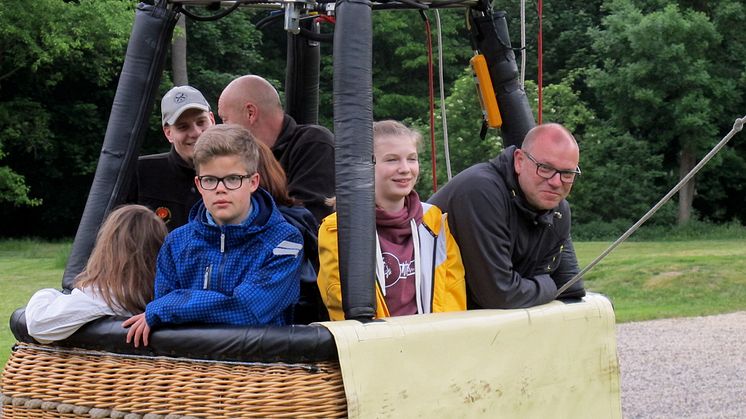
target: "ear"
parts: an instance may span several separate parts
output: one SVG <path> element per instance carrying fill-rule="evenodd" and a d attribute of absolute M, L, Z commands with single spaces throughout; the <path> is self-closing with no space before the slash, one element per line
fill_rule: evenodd
<path fill-rule="evenodd" d="M 216 124 L 214 115 L 212 111 L 210 111 L 209 114 L 209 118 L 213 126 L 214 125 Z"/>
<path fill-rule="evenodd" d="M 201 185 L 200 185 L 198 176 L 196 176 L 195 175 L 194 180 L 195 185 L 200 192 L 202 190 Z"/>
<path fill-rule="evenodd" d="M 258 189 L 260 181 L 260 176 L 258 172 L 252 175 L 248 180 L 249 187 L 250 193 L 253 193 Z"/>
<path fill-rule="evenodd" d="M 252 125 L 256 122 L 259 117 L 259 111 L 258 107 L 254 104 L 248 101 L 245 105 L 245 110 L 247 119 Z"/>
<path fill-rule="evenodd" d="M 522 150 L 517 148 L 514 152 L 514 170 L 516 174 L 520 174 L 524 156 L 523 155 Z"/>
<path fill-rule="evenodd" d="M 173 129 L 171 125 L 166 125 L 162 127 L 163 131 L 163 132 L 169 143 L 173 144 L 174 142 L 172 139 L 172 129 Z"/>

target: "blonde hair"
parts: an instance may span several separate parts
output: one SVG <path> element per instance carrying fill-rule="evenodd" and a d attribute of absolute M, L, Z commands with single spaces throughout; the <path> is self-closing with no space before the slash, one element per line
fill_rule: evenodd
<path fill-rule="evenodd" d="M 373 122 L 373 141 L 375 146 L 376 137 L 377 138 L 388 136 L 397 137 L 403 137 L 411 139 L 414 143 L 417 150 L 420 149 L 422 141 L 422 136 L 420 132 L 411 128 L 396 120 L 382 120 Z M 325 198 L 324 203 L 335 211 L 336 211 L 336 196 Z"/>
<path fill-rule="evenodd" d="M 75 284 L 76 288 L 91 288 L 100 295 L 110 307 L 123 309 L 132 313 L 143 312 L 147 303 L 153 299 L 156 262 L 158 253 L 168 232 L 164 222 L 152 211 L 144 205 L 123 205 L 110 213 L 98 232 L 95 246 L 84 270 L 76 277 Z"/>
<path fill-rule="evenodd" d="M 375 144 L 376 138 L 387 136 L 398 137 L 403 137 L 410 138 L 414 142 L 417 149 L 419 150 L 422 140 L 422 136 L 420 132 L 411 128 L 396 120 L 384 120 L 380 121 L 373 122 L 373 139 Z"/>
<path fill-rule="evenodd" d="M 194 147 L 194 155 L 193 159 L 195 168 L 199 175 L 200 166 L 217 157 L 224 156 L 234 156 L 241 159 L 249 175 L 251 175 L 257 172 L 259 159 L 259 150 L 255 139 L 251 132 L 239 125 L 235 124 L 213 125 L 201 133 Z"/>

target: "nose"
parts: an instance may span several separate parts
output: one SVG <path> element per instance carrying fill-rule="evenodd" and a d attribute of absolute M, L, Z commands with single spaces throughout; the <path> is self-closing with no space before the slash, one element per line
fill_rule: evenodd
<path fill-rule="evenodd" d="M 215 189 L 215 192 L 227 192 L 228 189 L 226 187 L 223 179 L 219 180 Z"/>
<path fill-rule="evenodd" d="M 192 124 L 189 129 L 188 134 L 189 136 L 194 137 L 198 137 L 204 130 L 204 129 L 196 124 Z"/>
<path fill-rule="evenodd" d="M 560 173 L 559 172 L 555 172 L 553 176 L 551 178 L 547 179 L 547 182 L 552 186 L 556 188 L 560 188 L 563 184 L 560 177 Z"/>
<path fill-rule="evenodd" d="M 406 160 L 402 160 L 399 165 L 398 170 L 399 173 L 408 173 L 412 171 L 411 165 L 410 162 Z"/>

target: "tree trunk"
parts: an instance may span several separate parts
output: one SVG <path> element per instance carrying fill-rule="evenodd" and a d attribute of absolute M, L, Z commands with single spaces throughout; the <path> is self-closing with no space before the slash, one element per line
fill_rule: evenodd
<path fill-rule="evenodd" d="M 692 205 L 695 188 L 695 177 L 693 177 L 680 189 L 679 194 L 678 225 L 684 224 L 690 220 L 691 216 Z M 679 179 L 681 179 L 687 175 L 692 168 L 696 165 L 696 161 L 694 153 L 686 148 L 684 148 L 681 153 L 680 158 L 679 175 Z"/>
<path fill-rule="evenodd" d="M 188 85 L 187 64 L 187 43 L 185 19 L 183 15 L 178 21 L 174 33 L 172 44 L 171 57 L 173 82 L 175 86 Z"/>

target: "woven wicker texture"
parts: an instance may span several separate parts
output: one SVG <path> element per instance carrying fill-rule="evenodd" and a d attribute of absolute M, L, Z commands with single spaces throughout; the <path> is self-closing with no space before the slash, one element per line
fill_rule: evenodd
<path fill-rule="evenodd" d="M 23 406 L 17 406 L 7 405 L 3 407 L 2 414 L 2 418 L 26 419 L 37 419 L 78 418 L 81 417 L 73 413 L 67 414 L 63 414 L 59 413 L 55 410 L 49 411 L 47 410 L 27 408 Z"/>
<path fill-rule="evenodd" d="M 3 396 L 14 402 L 3 405 L 3 416 L 8 418 L 45 417 L 92 417 L 85 408 L 92 408 L 143 415 L 147 414 L 220 418 L 259 417 L 344 417 L 347 413 L 345 394 L 338 362 L 326 362 L 314 364 L 232 364 L 170 358 L 135 358 L 102 352 L 55 350 L 43 346 L 18 344 L 6 365 L 0 383 Z M 81 414 L 77 416 L 59 412 L 51 407 L 59 404 L 77 407 Z M 36 404 L 26 402 L 26 408 L 22 404 L 23 400 L 35 400 Z M 43 409 L 39 408 L 38 401 L 46 402 Z"/>

